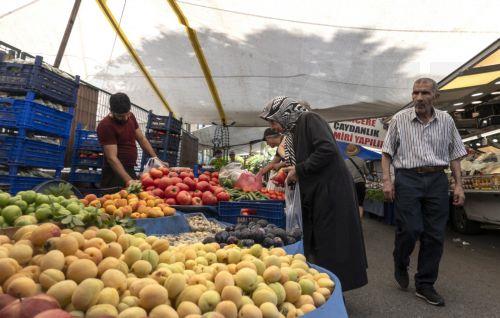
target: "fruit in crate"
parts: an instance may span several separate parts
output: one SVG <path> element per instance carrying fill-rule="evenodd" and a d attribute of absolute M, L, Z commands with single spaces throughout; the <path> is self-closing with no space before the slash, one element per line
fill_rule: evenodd
<path fill-rule="evenodd" d="M 230 196 L 224 188 L 219 185 L 218 176 L 217 172 L 212 173 L 206 172 L 195 178 L 192 170 L 188 168 L 169 168 L 161 167 L 159 168 L 154 168 L 142 174 L 141 177 L 142 188 L 159 198 L 165 198 L 168 204 L 175 205 L 199 205 L 199 200 L 192 200 L 196 197 L 200 198 L 203 205 L 215 205 L 221 201 L 229 201 Z"/>
<path fill-rule="evenodd" d="M 250 222 L 241 222 L 234 226 L 230 226 L 215 234 L 214 239 L 217 243 L 224 244 L 240 244 L 244 246 L 251 246 L 254 244 L 261 244 L 265 247 L 281 247 L 281 246 L 293 244 L 301 240 L 302 234 L 301 230 L 297 228 L 289 232 L 272 224 L 265 220 L 258 220 Z"/>
<path fill-rule="evenodd" d="M 140 218 L 151 218 L 175 215 L 175 209 L 169 206 L 165 201 L 165 200 L 145 191 L 142 191 L 137 194 L 128 192 L 127 190 L 122 190 L 114 194 L 108 194 L 98 198 L 94 194 L 87 195 L 84 199 L 80 200 L 87 206 L 95 206 L 103 213 L 111 215 L 118 218 L 130 217 L 135 219 Z"/>
<path fill-rule="evenodd" d="M 59 231 L 61 236 L 47 240 L 76 240 L 76 248 L 60 250 L 60 242 L 49 251 L 38 247 L 20 263 L 8 253 L 0 261 L 0 281 L 3 287 L 0 293 L 0 317 L 144 317 L 148 314 L 152 317 L 203 317 L 280 317 L 280 313 L 309 312 L 323 305 L 330 298 L 336 284 L 328 275 L 310 267 L 302 254 L 288 255 L 282 248 L 265 248 L 260 245 L 253 245 L 248 248 L 214 243 L 191 243 L 174 246 L 166 239 L 138 234 L 126 234 L 119 225 L 110 230 L 89 228 L 82 234 L 69 230 Z M 22 237 L 33 235 L 41 226 L 35 226 L 28 231 L 20 228 L 14 235 L 15 240 L 1 239 L 0 250 L 8 251 L 18 246 L 27 246 Z M 203 227 L 206 221 L 202 217 L 191 220 L 197 227 Z"/>

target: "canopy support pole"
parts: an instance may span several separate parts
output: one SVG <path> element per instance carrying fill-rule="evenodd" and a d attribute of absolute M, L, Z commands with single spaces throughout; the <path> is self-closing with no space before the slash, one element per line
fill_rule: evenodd
<path fill-rule="evenodd" d="M 187 19 L 178 5 L 175 0 L 167 0 L 172 9 L 177 16 L 179 20 L 180 24 L 184 25 L 188 34 L 189 39 L 194 50 L 208 86 L 214 102 L 219 114 L 219 116 L 223 125 L 226 125 L 226 116 L 218 92 L 217 88 L 211 74 L 211 72 L 197 37 L 195 30 L 191 28 Z"/>
<path fill-rule="evenodd" d="M 75 0 L 72 11 L 69 18 L 64 34 L 62 39 L 55 59 L 54 66 L 54 67 L 59 68 L 61 62 L 72 30 L 81 2 L 81 0 Z"/>
<path fill-rule="evenodd" d="M 102 11 L 115 31 L 143 74 L 145 76 L 151 87 L 158 97 L 168 112 L 173 114 L 173 111 L 154 80 L 130 42 L 113 15 L 106 3 L 107 0 L 96 0 Z"/>

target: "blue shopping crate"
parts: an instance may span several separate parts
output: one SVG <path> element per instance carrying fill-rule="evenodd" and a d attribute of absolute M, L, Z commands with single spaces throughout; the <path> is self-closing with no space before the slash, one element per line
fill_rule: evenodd
<path fill-rule="evenodd" d="M 9 184 L 9 192 L 14 195 L 20 191 L 31 190 L 36 186 L 51 179 L 45 178 L 36 177 L 16 176 L 0 175 L 0 184 Z"/>
<path fill-rule="evenodd" d="M 73 116 L 72 112 L 68 112 L 60 111 L 32 101 L 9 98 L 0 98 L 0 127 L 19 129 L 27 129 L 32 131 L 41 132 L 54 136 L 69 138 Z"/>
<path fill-rule="evenodd" d="M 81 129 L 77 129 L 75 133 L 75 137 L 74 148 L 77 150 L 102 151 L 102 148 L 100 144 L 98 139 L 97 132 L 95 131 L 85 130 Z"/>
<path fill-rule="evenodd" d="M 0 62 L 0 91 L 23 93 L 28 93 L 33 92 L 41 97 L 69 107 L 74 107 L 76 103 L 79 84 L 79 78 L 77 75 L 74 79 L 70 79 L 56 73 L 42 66 L 42 57 L 37 55 L 34 64 L 26 64 L 18 63 Z"/>
<path fill-rule="evenodd" d="M 221 221 L 235 224 L 240 222 L 257 220 L 259 219 L 263 219 L 284 229 L 286 225 L 286 217 L 284 211 L 284 205 L 283 201 L 272 201 L 264 200 L 262 201 L 251 201 L 229 202 L 219 202 L 219 216 Z M 245 208 L 251 213 L 247 215 L 242 214 Z"/>
<path fill-rule="evenodd" d="M 74 172 L 70 174 L 69 179 L 70 182 L 95 183 L 97 183 L 101 181 L 102 175 L 99 173 L 90 173 Z"/>
<path fill-rule="evenodd" d="M 0 163 L 13 164 L 23 166 L 27 166 L 54 169 L 59 169 L 64 167 L 64 160 L 66 147 L 52 144 L 40 141 L 31 140 L 27 138 L 12 136 L 0 135 Z"/>
<path fill-rule="evenodd" d="M 149 128 L 158 130 L 162 130 L 172 132 L 177 134 L 181 132 L 182 124 L 182 122 L 176 119 L 172 116 L 164 116 L 156 115 L 150 112 L 149 117 Z"/>

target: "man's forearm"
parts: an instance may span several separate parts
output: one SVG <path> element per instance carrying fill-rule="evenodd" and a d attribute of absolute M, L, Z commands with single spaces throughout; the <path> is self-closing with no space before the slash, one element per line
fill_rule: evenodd
<path fill-rule="evenodd" d="M 120 177 L 125 183 L 131 180 L 133 180 L 132 179 L 128 173 L 127 173 L 122 164 L 118 159 L 118 158 L 111 159 L 107 158 L 108 162 L 115 173 L 117 173 Z"/>
<path fill-rule="evenodd" d="M 462 187 L 461 170 L 460 161 L 458 160 L 453 160 L 452 162 L 451 160 L 450 166 L 455 182 L 455 186 L 459 186 Z"/>
<path fill-rule="evenodd" d="M 139 144 L 144 151 L 148 153 L 150 157 L 156 157 L 157 155 L 156 153 L 149 142 L 146 138 L 142 138 L 138 140 Z"/>
<path fill-rule="evenodd" d="M 388 154 L 384 153 L 382 153 L 382 163 L 383 181 L 391 181 L 390 166 L 391 162 L 391 158 Z"/>

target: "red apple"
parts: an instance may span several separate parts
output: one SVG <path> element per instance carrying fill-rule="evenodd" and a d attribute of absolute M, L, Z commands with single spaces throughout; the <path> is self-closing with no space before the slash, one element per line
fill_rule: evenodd
<path fill-rule="evenodd" d="M 196 188 L 196 184 L 193 179 L 189 178 L 191 177 L 186 177 L 185 179 L 184 177 L 183 183 L 187 185 L 190 188 L 188 189 L 195 190 Z"/>
<path fill-rule="evenodd" d="M 210 184 L 206 181 L 201 181 L 196 184 L 196 189 L 197 189 L 203 192 L 211 190 L 210 189 Z"/>
<path fill-rule="evenodd" d="M 199 181 L 206 181 L 206 182 L 210 181 L 210 177 L 205 174 L 203 174 L 198 177 Z"/>
<path fill-rule="evenodd" d="M 217 172 L 213 172 L 211 175 L 212 178 L 219 178 L 219 172 L 215 171 Z"/>
<path fill-rule="evenodd" d="M 151 176 L 153 179 L 160 178 L 163 176 L 163 175 L 162 171 L 156 168 L 152 168 L 149 172 Z"/>
<path fill-rule="evenodd" d="M 212 181 L 211 181 L 208 183 L 212 186 L 215 186 L 219 183 Z"/>
<path fill-rule="evenodd" d="M 198 197 L 192 197 L 192 202 L 191 204 L 196 206 L 200 206 L 203 205 L 202 199 Z"/>
<path fill-rule="evenodd" d="M 176 201 L 181 205 L 191 205 L 192 201 L 192 199 L 190 195 L 187 191 L 181 191 L 177 194 L 176 199 Z"/>
<path fill-rule="evenodd" d="M 167 198 L 169 199 L 165 200 L 165 204 L 166 203 L 169 205 L 177 205 L 176 199 L 174 198 Z"/>
<path fill-rule="evenodd" d="M 160 188 L 154 188 L 156 189 L 152 190 L 152 194 L 157 197 L 162 198 L 164 198 L 165 195 L 164 190 L 163 190 Z"/>
<path fill-rule="evenodd" d="M 177 183 L 176 186 L 179 187 L 180 190 L 183 191 L 189 191 L 190 189 L 191 188 L 187 185 L 183 183 Z"/>
<path fill-rule="evenodd" d="M 150 186 L 145 189 L 145 190 L 149 192 L 155 189 L 155 186 Z"/>
<path fill-rule="evenodd" d="M 189 177 L 192 179 L 194 179 L 194 173 L 193 172 L 189 172 Z"/>
<path fill-rule="evenodd" d="M 229 201 L 230 199 L 230 195 L 226 192 L 220 192 L 216 194 L 216 197 L 218 201 Z"/>
<path fill-rule="evenodd" d="M 185 171 L 184 171 L 180 173 L 179 176 L 181 179 L 185 179 L 185 178 L 189 177 L 189 173 Z"/>
<path fill-rule="evenodd" d="M 0 294 L 0 310 L 5 307 L 12 302 L 16 300 L 16 298 L 8 294 Z"/>
<path fill-rule="evenodd" d="M 212 178 L 211 181 L 218 183 L 219 182 L 218 178 Z"/>
<path fill-rule="evenodd" d="M 180 190 L 177 186 L 168 186 L 165 190 L 165 198 L 169 199 L 170 198 L 176 198 L 176 197 Z"/>

